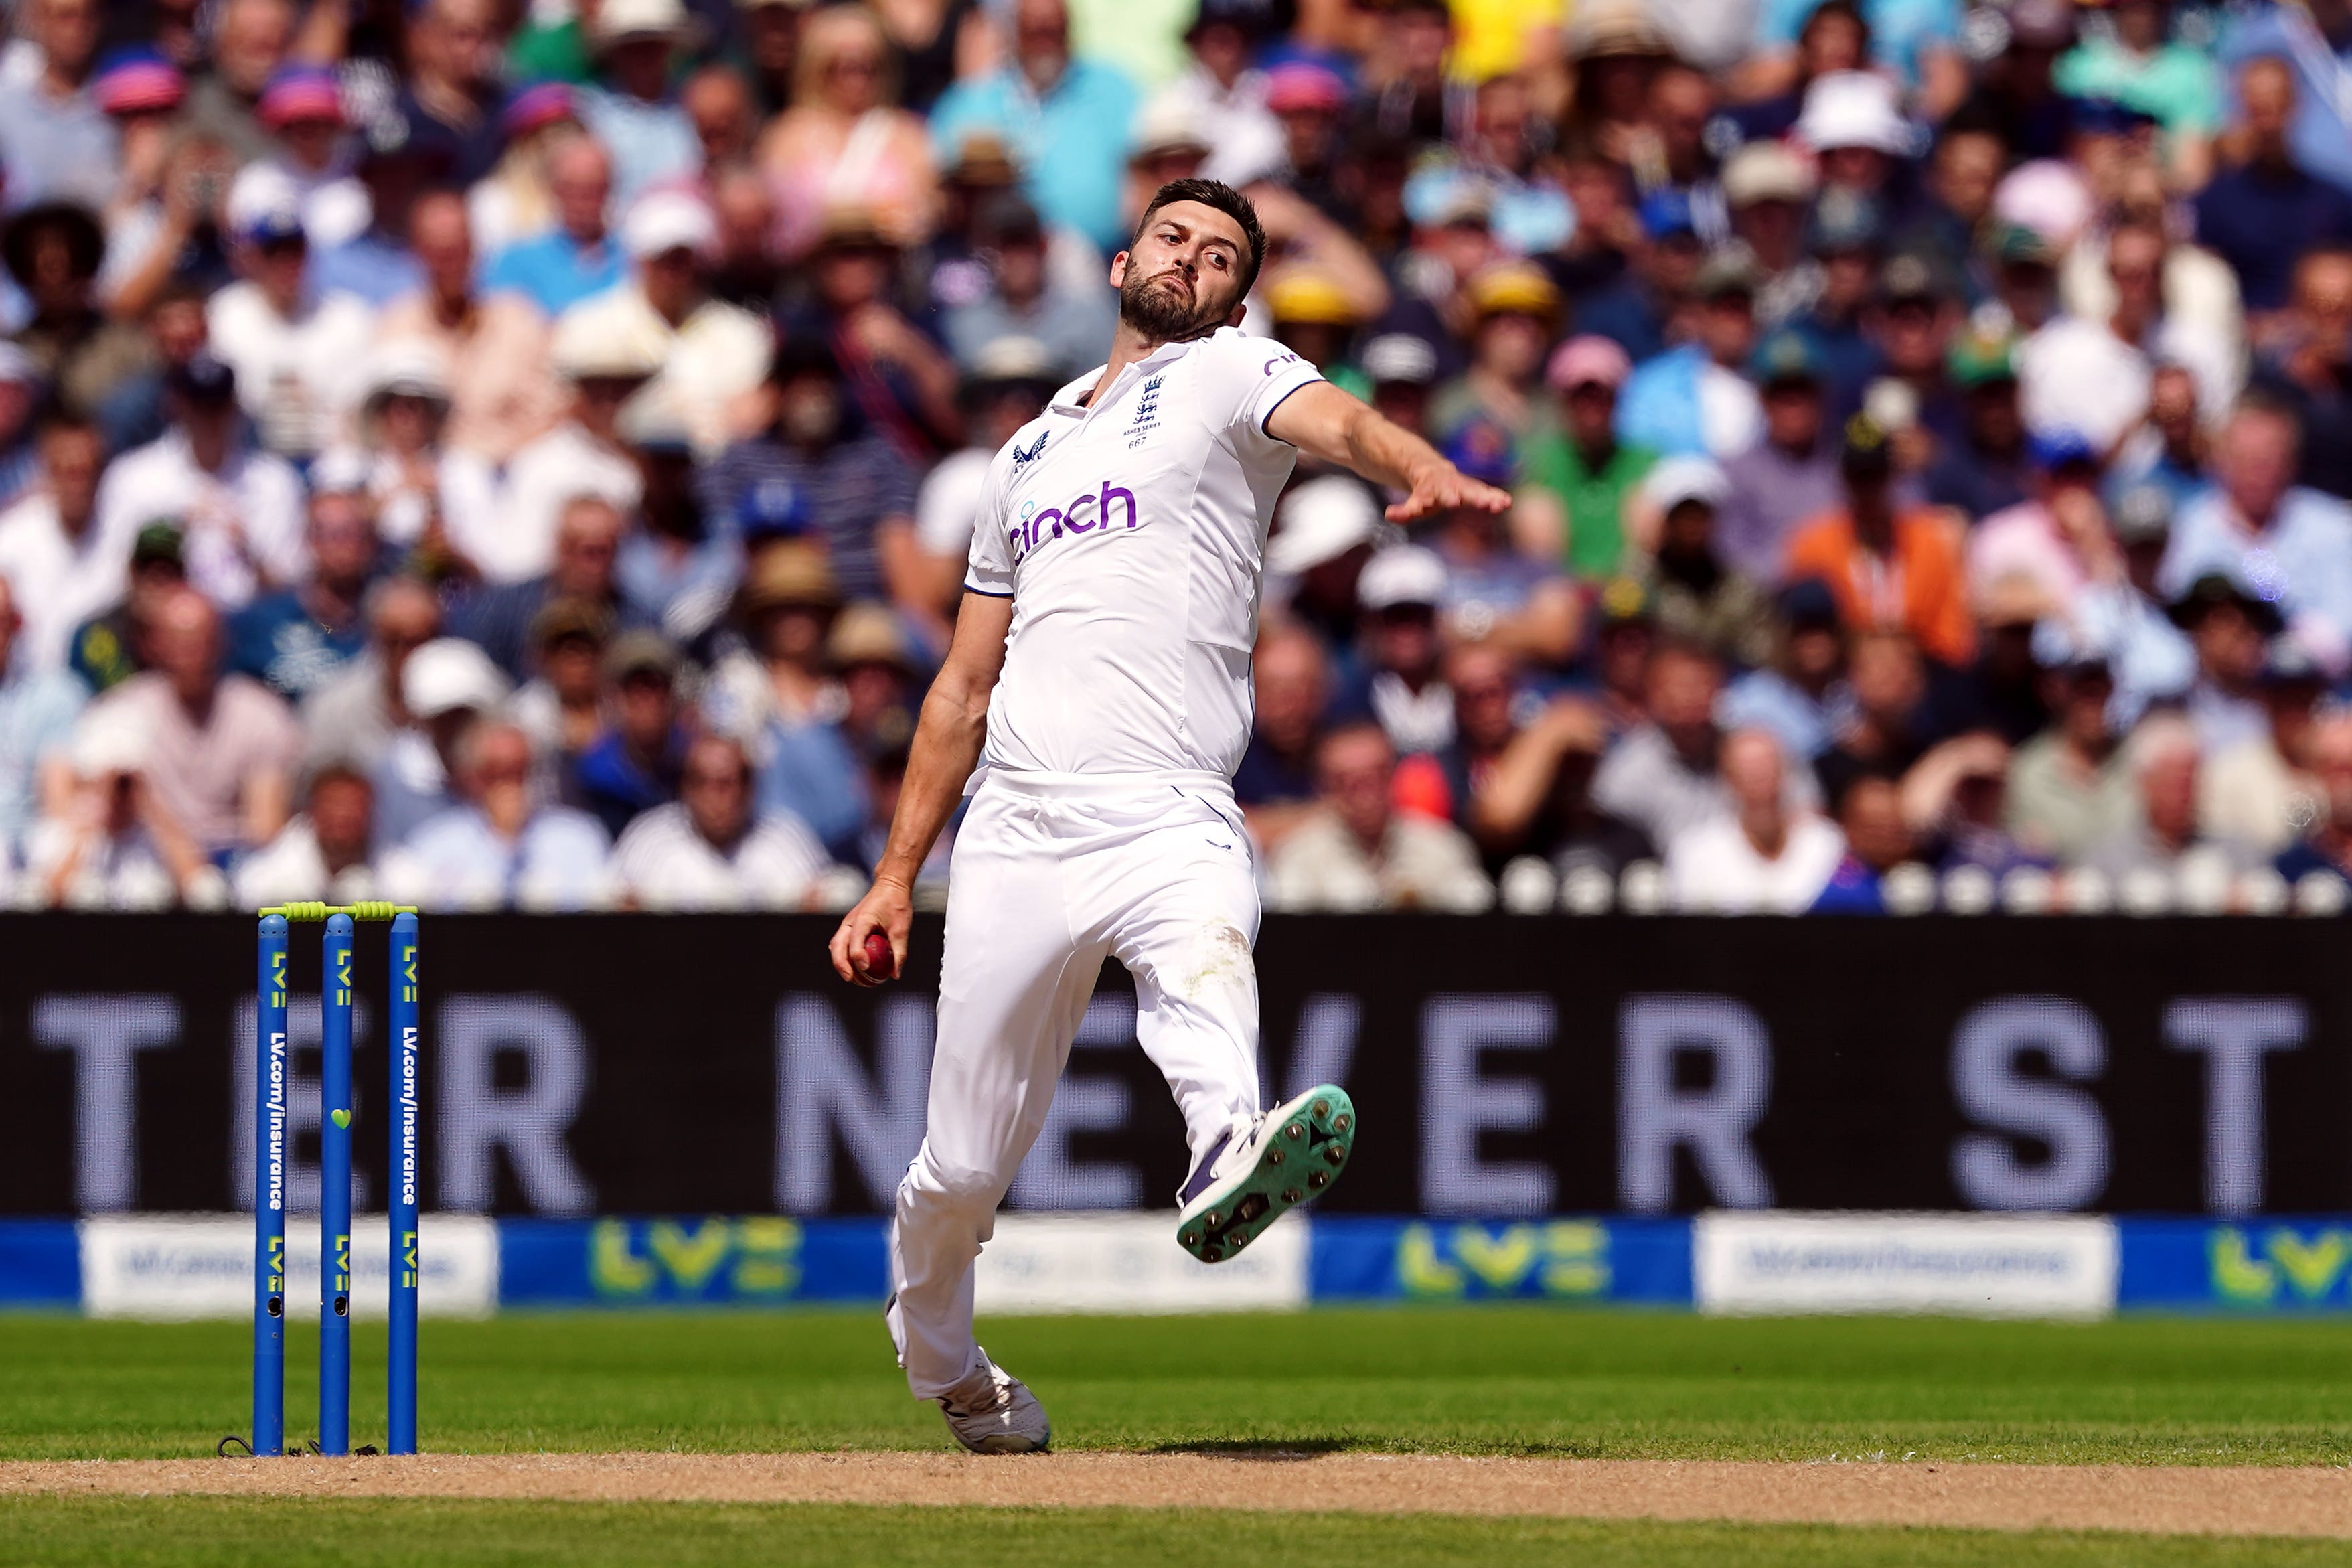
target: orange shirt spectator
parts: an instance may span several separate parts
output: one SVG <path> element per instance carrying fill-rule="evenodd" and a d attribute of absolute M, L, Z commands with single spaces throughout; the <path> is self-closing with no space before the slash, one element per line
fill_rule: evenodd
<path fill-rule="evenodd" d="M 1819 578 L 1831 587 L 1849 628 L 1904 629 L 1927 655 L 1951 666 L 1965 666 L 1974 655 L 1975 635 L 1968 603 L 1960 531 L 1947 516 L 1927 508 L 1895 511 L 1891 500 L 1891 451 L 1884 432 L 1864 416 L 1849 422 L 1842 464 L 1849 504 L 1805 524 L 1789 541 L 1784 581 Z"/>

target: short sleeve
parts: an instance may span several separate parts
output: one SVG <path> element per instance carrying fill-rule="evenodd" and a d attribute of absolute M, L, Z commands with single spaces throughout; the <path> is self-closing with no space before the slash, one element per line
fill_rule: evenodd
<path fill-rule="evenodd" d="M 1282 402 L 1303 386 L 1325 379 L 1314 365 L 1273 340 L 1253 338 L 1227 329 L 1215 335 L 1202 356 L 1203 408 L 1213 426 L 1230 433 L 1264 437 L 1267 420 Z"/>
<path fill-rule="evenodd" d="M 1013 564 L 1010 541 L 1003 523 L 1006 458 L 1003 451 L 991 464 L 972 519 L 972 531 L 964 582 L 966 590 L 997 597 L 1011 597 L 1013 593 Z"/>

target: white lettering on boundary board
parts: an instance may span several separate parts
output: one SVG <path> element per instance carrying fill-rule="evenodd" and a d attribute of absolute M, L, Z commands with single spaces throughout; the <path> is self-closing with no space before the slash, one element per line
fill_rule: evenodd
<path fill-rule="evenodd" d="M 249 1216 L 121 1216 L 86 1218 L 78 1225 L 84 1313 L 90 1316 L 173 1320 L 250 1318 L 254 1309 L 255 1223 Z M 418 1307 L 423 1316 L 488 1316 L 498 1304 L 499 1252 L 495 1222 L 484 1216 L 434 1214 L 421 1217 Z M 353 1219 L 352 1307 L 356 1319 L 382 1319 L 388 1300 L 390 1246 L 386 1222 L 383 1215 L 357 1215 Z M 315 1215 L 289 1215 L 285 1300 L 289 1320 L 318 1318 L 320 1241 Z"/>
<path fill-rule="evenodd" d="M 1307 1304 L 1309 1224 L 1303 1215 L 1290 1215 L 1263 1233 L 1240 1255 L 1212 1267 L 1183 1252 L 1176 1241 L 1177 1215 L 1169 1213 L 1082 1215 L 1001 1215 L 978 1259 L 974 1301 L 979 1313 L 1159 1313 L 1297 1309 Z"/>
<path fill-rule="evenodd" d="M 1693 1261 L 1696 1304 L 1704 1312 L 1721 1314 L 1892 1313 L 2084 1319 L 2111 1315 L 2117 1297 L 2118 1242 L 2113 1223 L 2099 1217 L 1717 1212 L 1701 1215 L 1694 1224 Z"/>

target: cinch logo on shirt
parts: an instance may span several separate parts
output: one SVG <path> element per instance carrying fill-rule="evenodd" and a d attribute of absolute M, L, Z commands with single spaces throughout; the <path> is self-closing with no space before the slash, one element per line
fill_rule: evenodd
<path fill-rule="evenodd" d="M 1023 503 L 1020 519 L 1008 531 L 1008 540 L 1015 564 L 1041 547 L 1066 534 L 1079 536 L 1108 530 L 1120 521 L 1128 531 L 1139 527 L 1140 520 L 1134 493 L 1106 479 L 1096 493 L 1083 492 L 1060 507 L 1040 510 L 1034 500 Z M 1113 509 L 1123 504 L 1123 516 Z"/>

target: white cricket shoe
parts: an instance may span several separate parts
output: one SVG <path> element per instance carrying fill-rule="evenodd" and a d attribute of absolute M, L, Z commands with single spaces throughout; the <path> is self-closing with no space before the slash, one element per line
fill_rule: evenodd
<path fill-rule="evenodd" d="M 1051 1444 L 1051 1425 L 1044 1407 L 1026 1385 L 994 1364 L 982 1348 L 979 1368 L 961 1384 L 938 1400 L 950 1430 L 964 1448 L 979 1454 L 1045 1453 Z"/>
<path fill-rule="evenodd" d="M 1179 1244 L 1204 1262 L 1216 1263 L 1235 1254 L 1282 1215 L 1328 1188 L 1343 1170 L 1352 1148 L 1356 1119 L 1350 1098 L 1337 1086 L 1321 1084 L 1264 1116 L 1244 1134 L 1227 1134 L 1209 1149 L 1180 1191 Z"/>

